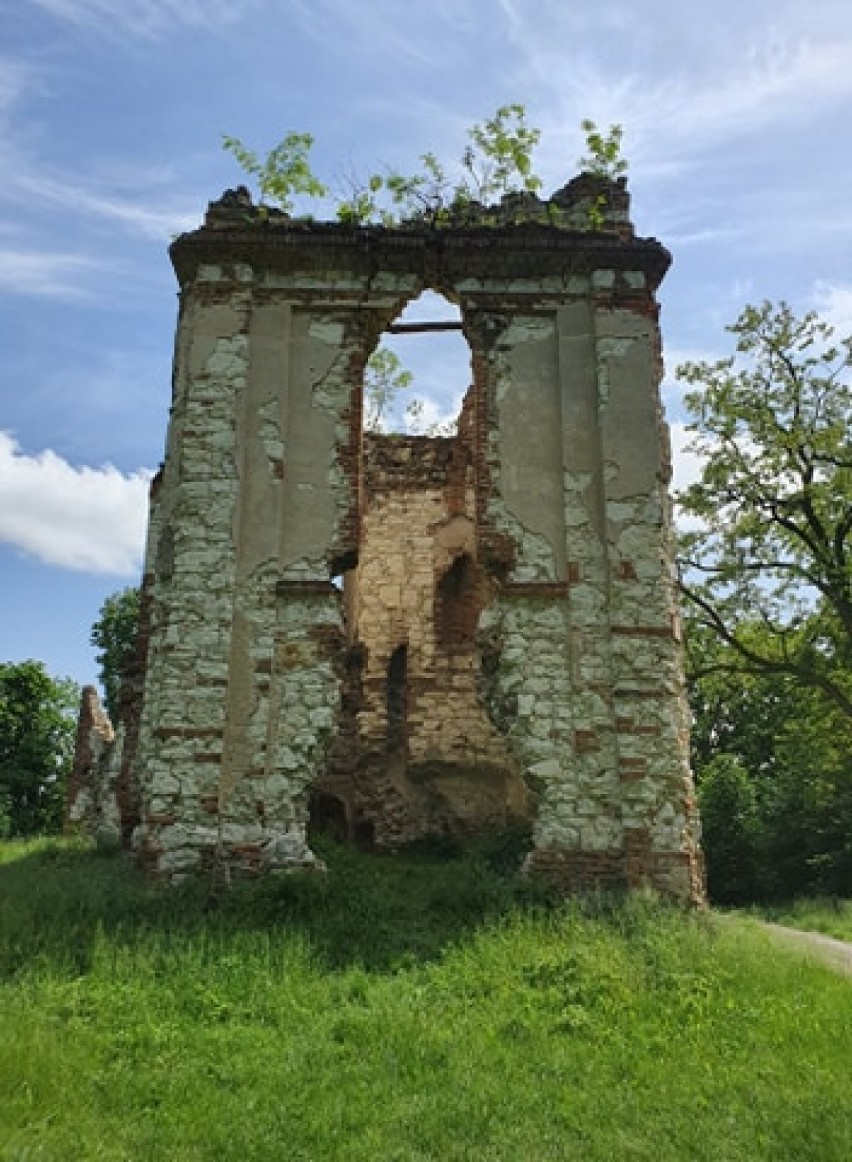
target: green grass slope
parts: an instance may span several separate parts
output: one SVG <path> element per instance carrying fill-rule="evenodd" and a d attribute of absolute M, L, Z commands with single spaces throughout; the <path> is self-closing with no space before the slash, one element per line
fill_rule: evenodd
<path fill-rule="evenodd" d="M 775 946 L 749 922 L 682 914 L 642 897 L 558 903 L 510 876 L 511 852 L 492 845 L 448 860 L 422 856 L 372 857 L 331 850 L 328 876 L 283 876 L 226 890 L 199 883 L 164 892 L 142 882 L 124 858 L 49 843 L 32 849 L 7 845 L 0 866 L 0 1157 L 7 1160 L 271 1160 L 409 1162 L 464 1160 L 748 1160 L 847 1162 L 852 1156 L 852 984 Z"/>

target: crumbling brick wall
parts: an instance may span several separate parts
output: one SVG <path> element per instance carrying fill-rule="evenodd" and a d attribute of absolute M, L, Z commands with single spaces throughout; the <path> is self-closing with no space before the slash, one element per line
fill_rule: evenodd
<path fill-rule="evenodd" d="M 363 455 L 364 500 L 358 565 L 346 577 L 347 632 L 359 655 L 358 696 L 346 747 L 317 786 L 322 811 L 328 811 L 328 798 L 335 795 L 343 806 L 349 835 L 368 835 L 377 846 L 388 847 L 428 835 L 463 834 L 527 817 L 527 791 L 504 740 L 486 713 L 479 691 L 480 660 L 476 637 L 480 613 L 492 597 L 492 586 L 476 561 L 475 504 L 471 467 L 463 439 L 366 434 Z"/>
<path fill-rule="evenodd" d="M 671 565 L 668 444 L 659 401 L 660 349 L 655 293 L 670 258 L 659 242 L 634 236 L 624 182 L 612 186 L 586 175 L 544 201 L 525 195 L 441 229 L 417 222 L 391 228 L 308 222 L 254 209 L 242 193 L 211 205 L 204 227 L 176 240 L 171 251 L 181 288 L 171 421 L 149 539 L 150 631 L 139 730 L 127 767 L 140 809 L 133 845 L 154 873 L 173 878 L 211 862 L 231 869 L 307 865 L 314 859 L 305 834 L 312 794 L 346 832 L 348 803 L 357 803 L 387 843 L 403 838 L 429 811 L 393 784 L 421 767 L 435 781 L 441 764 L 475 761 L 469 783 L 444 794 L 445 816 L 463 820 L 478 768 L 500 768 L 506 811 L 529 807 L 535 822 L 528 868 L 567 887 L 649 882 L 682 899 L 702 898 L 698 822 L 688 761 L 684 683 Z M 455 444 L 377 445 L 366 455 L 361 427 L 363 368 L 382 331 L 427 287 L 458 303 L 474 378 Z M 395 546 L 414 528 L 429 532 L 403 563 Z M 384 556 L 405 568 L 405 583 L 372 564 Z M 462 729 L 448 712 L 450 690 L 455 690 Z M 345 572 L 350 578 L 345 596 L 331 581 Z M 388 800 L 363 806 L 381 784 Z M 588 213 L 604 197 L 603 219 Z"/>

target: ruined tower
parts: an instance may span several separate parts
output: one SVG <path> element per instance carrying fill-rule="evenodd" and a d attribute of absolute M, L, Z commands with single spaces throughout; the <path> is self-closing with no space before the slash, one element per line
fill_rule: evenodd
<path fill-rule="evenodd" d="M 255 208 L 240 191 L 211 204 L 203 227 L 178 238 L 170 248 L 181 291 L 165 464 L 153 495 L 144 582 L 146 663 L 141 713 L 122 764 L 125 797 L 133 801 L 134 846 L 155 874 L 174 877 L 212 861 L 247 869 L 311 864 L 310 819 L 358 842 L 390 847 L 423 834 L 470 831 L 519 817 L 532 819 L 533 839 L 525 867 L 571 888 L 647 883 L 685 901 L 701 898 L 702 886 L 671 550 L 668 438 L 659 398 L 661 362 L 655 293 L 671 259 L 659 242 L 634 235 L 625 187 L 583 175 L 545 202 L 524 194 L 442 226 L 417 221 L 390 228 L 306 221 Z M 363 369 L 382 332 L 427 287 L 457 304 L 471 356 L 471 381 L 456 438 L 365 436 L 362 429 Z"/>

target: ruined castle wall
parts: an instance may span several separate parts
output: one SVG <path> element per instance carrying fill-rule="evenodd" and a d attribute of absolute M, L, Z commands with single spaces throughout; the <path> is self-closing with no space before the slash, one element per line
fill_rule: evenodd
<path fill-rule="evenodd" d="M 681 633 L 674 583 L 670 500 L 667 492 L 671 473 L 668 437 L 658 393 L 647 388 L 658 383 L 662 372 L 656 319 L 637 312 L 600 307 L 596 313 L 597 351 L 610 595 L 609 606 L 612 637 L 612 682 L 625 845 L 630 876 L 649 876 L 669 890 L 684 894 L 695 891 L 702 872 L 695 854 L 698 843 L 698 822 L 688 758 L 688 711 L 682 663 Z"/>
<path fill-rule="evenodd" d="M 313 861 L 304 837 L 308 787 L 318 778 L 334 733 L 340 702 L 339 655 L 344 633 L 340 593 L 329 583 L 336 561 L 352 555 L 357 546 L 358 490 L 354 466 L 360 435 L 360 414 L 354 412 L 352 358 L 363 358 L 362 314 L 352 307 L 363 284 L 342 274 L 331 294 L 305 296 L 307 277 L 204 262 L 184 295 L 176 357 L 175 396 L 155 523 L 160 533 L 150 546 L 146 570 L 154 577 L 151 634 L 142 722 L 134 769 L 141 788 L 143 821 L 133 838 L 136 848 L 159 874 L 177 875 L 203 862 L 223 858 L 236 867 Z M 390 313 L 399 297 L 382 295 L 378 309 Z"/>
<path fill-rule="evenodd" d="M 487 580 L 477 567 L 473 488 L 465 485 L 465 465 L 451 463 L 464 455 L 458 440 L 370 436 L 365 451 L 366 500 L 352 607 L 353 631 L 364 652 L 356 742 L 361 758 L 356 800 L 359 816 L 371 820 L 376 844 L 390 846 L 429 834 L 460 833 L 502 824 L 527 814 L 527 792 L 500 733 L 488 717 L 479 693 L 480 658 L 474 637 L 480 613 L 492 596 Z"/>
<path fill-rule="evenodd" d="M 329 756 L 345 737 L 353 650 L 369 636 L 359 729 L 366 748 L 389 732 L 388 673 L 396 648 L 406 647 L 405 764 L 425 766 L 459 750 L 463 732 L 484 767 L 499 755 L 533 793 L 536 823 L 529 868 L 569 886 L 651 881 L 685 899 L 701 896 L 696 824 L 687 759 L 682 673 L 670 567 L 667 443 L 660 411 L 655 288 L 669 260 L 656 242 L 633 239 L 623 196 L 608 233 L 587 235 L 557 226 L 549 210 L 538 227 L 383 231 L 253 219 L 242 210 L 212 208 L 206 228 L 177 240 L 173 252 L 183 292 L 173 412 L 147 570 L 152 576 L 151 637 L 135 771 L 142 794 L 142 820 L 134 842 L 157 872 L 172 875 L 212 859 L 240 867 L 311 862 L 304 836 L 308 794 L 328 773 Z M 464 476 L 443 489 L 403 488 L 370 497 L 361 454 L 361 372 L 381 331 L 425 285 L 458 302 L 472 354 L 474 387 L 463 418 Z M 476 639 L 463 651 L 448 649 L 435 595 L 442 565 L 459 547 L 434 533 L 455 523 L 484 599 L 464 629 Z M 394 546 L 412 527 L 431 531 L 403 563 Z M 361 553 L 361 575 L 343 597 L 329 579 L 355 566 Z M 396 778 L 386 747 L 385 776 Z"/>
<path fill-rule="evenodd" d="M 550 312 L 512 318 L 497 344 L 510 354 L 494 360 L 497 421 L 491 428 L 490 460 L 498 479 L 489 508 L 494 523 L 509 536 L 519 552 L 497 604 L 485 614 L 482 631 L 492 655 L 491 702 L 539 799 L 532 867 L 569 884 L 654 880 L 679 895 L 693 895 L 702 875 L 697 857 L 697 821 L 688 765 L 687 717 L 671 566 L 668 445 L 658 393 L 660 366 L 655 315 L 640 301 L 614 307 L 613 292 L 627 298 L 644 286 L 643 272 L 595 272 Z M 561 506 L 543 489 L 533 466 L 537 463 L 546 464 L 547 480 L 562 482 Z M 537 412 L 539 422 L 517 435 L 525 410 Z"/>
<path fill-rule="evenodd" d="M 93 686 L 85 686 L 82 691 L 76 731 L 74 755 L 68 784 L 65 826 L 67 831 L 115 842 L 119 841 L 119 830 L 117 824 L 118 808 L 109 755 L 115 741 L 115 732 Z"/>

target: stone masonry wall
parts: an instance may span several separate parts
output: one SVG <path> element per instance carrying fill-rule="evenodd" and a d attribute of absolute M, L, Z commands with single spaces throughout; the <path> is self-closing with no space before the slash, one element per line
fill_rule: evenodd
<path fill-rule="evenodd" d="M 365 498 L 358 566 L 348 579 L 349 637 L 360 649 L 359 699 L 351 746 L 346 752 L 350 779 L 341 778 L 339 769 L 318 787 L 344 801 L 352 823 L 368 824 L 375 845 L 388 848 L 425 835 L 458 834 L 501 825 L 527 814 L 527 794 L 500 734 L 488 718 L 479 695 L 480 660 L 474 637 L 481 610 L 492 596 L 488 581 L 476 564 L 477 545 L 472 513 L 474 503 L 463 443 L 457 439 L 367 435 L 364 453 Z"/>
<path fill-rule="evenodd" d="M 624 183 L 605 189 L 603 221 L 589 229 L 588 208 L 604 187 L 583 176 L 545 202 L 524 196 L 440 230 L 414 222 L 392 229 L 306 222 L 256 210 L 241 191 L 211 206 L 204 228 L 177 239 L 171 250 L 181 287 L 172 414 L 148 552 L 150 630 L 138 741 L 124 761 L 140 804 L 133 844 L 154 873 L 174 878 L 209 862 L 230 870 L 311 864 L 305 829 L 312 793 L 344 787 L 371 807 L 376 838 L 394 842 L 412 831 L 413 772 L 422 771 L 437 821 L 440 796 L 459 820 L 480 795 L 457 774 L 464 762 L 499 771 L 507 811 L 531 806 L 536 832 L 527 867 L 568 887 L 649 882 L 683 900 L 703 897 L 697 821 L 689 769 L 681 652 L 671 570 L 668 448 L 659 399 L 660 359 L 655 292 L 670 259 L 658 242 L 634 236 Z M 382 330 L 427 286 L 459 305 L 474 375 L 457 442 L 401 445 L 381 459 L 381 482 L 362 455 L 361 394 L 364 365 Z M 364 761 L 343 772 L 336 763 L 351 742 Z M 348 576 L 344 595 L 330 582 Z"/>
<path fill-rule="evenodd" d="M 82 691 L 77 726 L 74 755 L 67 793 L 66 830 L 86 834 L 98 839 L 118 843 L 120 835 L 118 824 L 118 805 L 114 780 L 114 765 L 111 761 L 115 732 L 93 686 L 85 686 Z"/>

